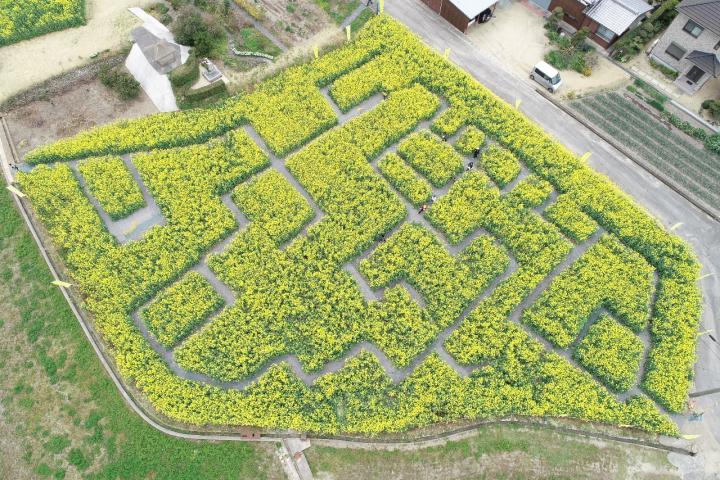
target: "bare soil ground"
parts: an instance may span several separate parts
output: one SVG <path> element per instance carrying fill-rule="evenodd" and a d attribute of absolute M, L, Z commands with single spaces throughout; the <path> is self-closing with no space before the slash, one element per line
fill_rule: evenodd
<path fill-rule="evenodd" d="M 331 18 L 319 7 L 310 0 L 265 0 L 261 3 L 267 16 L 262 23 L 278 37 L 286 46 L 291 47 L 311 37 L 327 27 L 335 25 Z"/>
<path fill-rule="evenodd" d="M 56 32 L 8 46 L 0 49 L 0 102 L 17 93 L 58 74 L 71 70 L 87 62 L 93 54 L 107 50 L 114 50 L 130 43 L 130 31 L 141 22 L 126 9 L 137 5 L 143 7 L 157 2 L 157 0 L 87 0 L 87 10 L 88 22 L 85 26 Z"/>
<path fill-rule="evenodd" d="M 80 132 L 89 128 L 122 119 L 138 118 L 158 111 L 142 89 L 138 98 L 128 102 L 120 100 L 116 94 L 109 90 L 96 79 L 81 81 L 62 93 L 50 96 L 46 99 L 38 100 L 12 110 L 5 115 L 17 151 L 21 158 L 33 148 Z"/>

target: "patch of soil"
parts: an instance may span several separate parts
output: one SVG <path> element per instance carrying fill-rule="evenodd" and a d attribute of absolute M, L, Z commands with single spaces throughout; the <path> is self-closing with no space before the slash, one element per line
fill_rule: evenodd
<path fill-rule="evenodd" d="M 5 115 L 11 135 L 18 153 L 22 159 L 25 154 L 34 148 L 78 133 L 89 128 L 119 120 L 135 118 L 158 112 L 142 89 L 138 98 L 127 102 L 120 100 L 115 93 L 109 90 L 96 78 L 81 80 L 60 93 L 36 100 L 9 111 Z"/>
<path fill-rule="evenodd" d="M 262 2 L 266 17 L 262 23 L 278 37 L 285 45 L 290 47 L 309 38 L 330 25 L 335 25 L 330 18 L 323 10 L 310 0 L 267 0 Z"/>

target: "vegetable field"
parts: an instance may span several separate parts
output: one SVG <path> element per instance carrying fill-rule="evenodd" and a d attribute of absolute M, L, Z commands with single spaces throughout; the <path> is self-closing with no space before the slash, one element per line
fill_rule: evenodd
<path fill-rule="evenodd" d="M 717 173 L 720 168 L 720 157 L 705 149 L 681 132 L 660 121 L 627 97 L 615 92 L 611 92 L 583 98 L 572 103 L 573 108 L 588 120 L 638 156 L 642 160 L 671 181 L 690 196 L 700 201 L 720 213 L 720 177 Z"/>
<path fill-rule="evenodd" d="M 99 127 L 29 152 L 25 160 L 34 168 L 17 179 L 62 258 L 121 374 L 161 416 L 196 426 L 240 426 L 368 435 L 401 431 L 443 422 L 512 415 L 565 416 L 673 435 L 679 432 L 667 414 L 684 410 L 691 383 L 700 310 L 699 265 L 687 243 L 668 231 L 617 187 L 460 69 L 424 45 L 404 27 L 383 14 L 370 20 L 353 41 L 304 65 L 295 66 L 212 109 L 163 114 Z M 136 190 L 159 207 L 164 221 L 142 226 L 136 241 L 115 238 L 98 209 L 116 206 L 129 225 L 142 211 Z"/>
<path fill-rule="evenodd" d="M 85 13 L 85 0 L 0 0 L 0 47 L 58 30 L 84 25 L 86 20 Z"/>

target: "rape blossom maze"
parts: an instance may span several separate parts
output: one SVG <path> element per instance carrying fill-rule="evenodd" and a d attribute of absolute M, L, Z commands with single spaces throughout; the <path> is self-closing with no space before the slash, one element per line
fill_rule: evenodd
<path fill-rule="evenodd" d="M 156 116 L 102 127 L 33 151 L 25 159 L 36 167 L 17 179 L 57 247 L 121 373 L 143 393 L 158 412 L 174 420 L 199 425 L 242 425 L 324 432 L 379 433 L 462 419 L 510 415 L 567 416 L 672 434 L 678 431 L 666 413 L 683 411 L 691 379 L 700 300 L 696 284 L 699 268 L 687 244 L 668 232 L 623 193 L 517 112 L 386 16 L 371 20 L 352 43 L 260 84 L 253 93 L 231 99 L 218 108 Z"/>

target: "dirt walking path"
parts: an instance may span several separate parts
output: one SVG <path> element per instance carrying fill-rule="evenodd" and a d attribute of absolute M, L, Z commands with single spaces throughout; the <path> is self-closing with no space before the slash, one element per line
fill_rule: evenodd
<path fill-rule="evenodd" d="M 136 6 L 143 7 L 152 4 L 154 0 L 87 0 L 87 11 L 88 23 L 84 26 L 52 33 L 8 46 L 0 48 L 0 102 L 36 84 L 62 73 L 76 68 L 88 62 L 93 54 L 107 50 L 115 50 L 130 42 L 130 31 L 141 22 L 126 9 Z"/>

